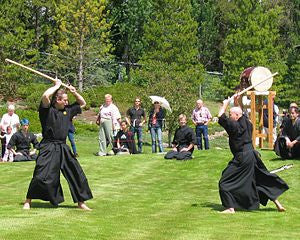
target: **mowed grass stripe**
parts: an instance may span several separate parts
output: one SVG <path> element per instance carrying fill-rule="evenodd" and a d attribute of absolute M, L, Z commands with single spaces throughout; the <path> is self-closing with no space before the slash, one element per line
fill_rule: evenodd
<path fill-rule="evenodd" d="M 87 202 L 93 208 L 93 212 L 84 212 L 76 208 L 71 199 L 67 184 L 62 177 L 62 182 L 65 195 L 65 202 L 58 208 L 53 208 L 47 203 L 35 199 L 32 210 L 26 212 L 21 209 L 21 204 L 25 196 L 35 163 L 5 164 L 0 165 L 1 188 L 0 197 L 5 202 L 0 209 L 0 239 L 147 239 L 286 239 L 299 239 L 299 189 L 299 161 L 278 161 L 274 153 L 267 151 L 262 151 L 263 160 L 268 168 L 272 169 L 293 162 L 295 167 L 279 174 L 292 188 L 281 197 L 282 202 L 289 210 L 285 213 L 278 213 L 272 203 L 260 210 L 251 212 L 241 211 L 232 216 L 225 216 L 218 213 L 222 208 L 219 198 L 218 189 L 218 181 L 222 171 L 232 156 L 228 149 L 222 150 L 212 149 L 208 151 L 196 151 L 194 160 L 184 162 L 163 160 L 163 155 L 145 154 L 130 156 L 97 157 L 92 155 L 95 145 L 94 141 L 79 137 L 79 145 L 80 161 L 88 179 L 95 198 Z M 150 152 L 150 147 L 146 147 L 146 152 Z"/>

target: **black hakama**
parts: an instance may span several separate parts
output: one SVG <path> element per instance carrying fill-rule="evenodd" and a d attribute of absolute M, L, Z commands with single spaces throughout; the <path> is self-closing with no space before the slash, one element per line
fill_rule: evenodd
<path fill-rule="evenodd" d="M 229 135 L 230 148 L 234 156 L 225 169 L 219 182 L 219 191 L 222 204 L 226 209 L 230 208 L 251 210 L 259 208 L 259 204 L 266 205 L 269 200 L 275 201 L 282 193 L 288 189 L 288 185 L 280 178 L 275 174 L 270 174 L 260 158 L 259 153 L 253 149 L 251 141 L 252 126 L 245 116 L 243 116 L 237 121 L 232 121 L 223 114 L 218 121 L 225 129 Z"/>
<path fill-rule="evenodd" d="M 63 193 L 60 181 L 60 170 L 68 182 L 72 197 L 74 202 L 83 202 L 93 197 L 86 177 L 79 163 L 72 153 L 70 147 L 65 143 L 71 117 L 81 112 L 79 105 L 75 104 L 66 107 L 63 111 L 55 109 L 54 107 L 47 108 L 39 107 L 40 117 L 43 130 L 43 139 L 40 144 L 40 149 L 32 179 L 27 194 L 27 199 L 39 199 L 49 201 L 55 206 L 64 201 Z"/>

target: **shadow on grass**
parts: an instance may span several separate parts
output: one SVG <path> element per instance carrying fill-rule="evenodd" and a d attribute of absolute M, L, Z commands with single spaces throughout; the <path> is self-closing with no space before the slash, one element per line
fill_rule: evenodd
<path fill-rule="evenodd" d="M 213 203 L 209 202 L 205 202 L 207 203 L 197 204 L 198 203 L 191 204 L 191 207 L 200 207 L 209 208 L 214 211 L 220 212 L 224 210 L 225 208 L 220 204 Z M 260 209 L 254 210 L 236 209 L 237 212 L 247 212 L 251 213 L 268 212 L 277 212 L 279 211 L 275 208 L 264 208 Z"/>
<path fill-rule="evenodd" d="M 224 210 L 224 208 L 221 204 L 217 204 L 208 202 L 204 203 L 198 204 L 197 203 L 191 204 L 191 207 L 200 207 L 209 208 L 215 211 L 219 211 Z"/>
<path fill-rule="evenodd" d="M 32 209 L 37 208 L 46 208 L 44 209 L 48 208 L 51 209 L 62 208 L 66 208 L 73 209 L 78 208 L 77 205 L 60 205 L 56 206 L 51 204 L 52 203 L 44 202 L 33 202 L 32 201 L 31 206 Z M 24 203 L 22 201 L 19 205 L 23 206 Z"/>

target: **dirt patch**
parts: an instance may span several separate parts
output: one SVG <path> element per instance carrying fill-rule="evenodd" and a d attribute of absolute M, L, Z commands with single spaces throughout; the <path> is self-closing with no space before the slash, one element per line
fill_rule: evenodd
<path fill-rule="evenodd" d="M 85 110 L 87 111 L 83 111 L 82 114 L 76 116 L 76 120 L 77 119 L 84 122 L 89 123 L 95 123 L 97 118 L 97 113 L 93 110 Z"/>

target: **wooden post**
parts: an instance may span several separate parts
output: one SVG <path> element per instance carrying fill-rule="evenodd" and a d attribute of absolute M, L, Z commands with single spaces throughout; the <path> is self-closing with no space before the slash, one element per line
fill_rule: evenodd
<path fill-rule="evenodd" d="M 263 142 L 266 137 L 268 138 L 268 149 L 273 149 L 273 99 L 276 94 L 276 92 L 274 91 L 270 91 L 266 94 L 261 93 L 256 91 L 248 91 L 246 95 L 250 95 L 251 101 L 251 106 L 250 104 L 251 111 L 250 116 L 250 120 L 253 126 L 252 139 L 253 146 L 255 149 L 256 145 L 256 138 L 260 139 L 259 140 L 259 147 L 263 149 Z M 268 134 L 264 133 L 263 132 L 263 117 L 264 109 L 268 109 Z M 264 104 L 264 100 L 267 95 L 268 103 L 268 105 Z M 258 122 L 257 119 L 257 112 L 258 114 Z"/>

